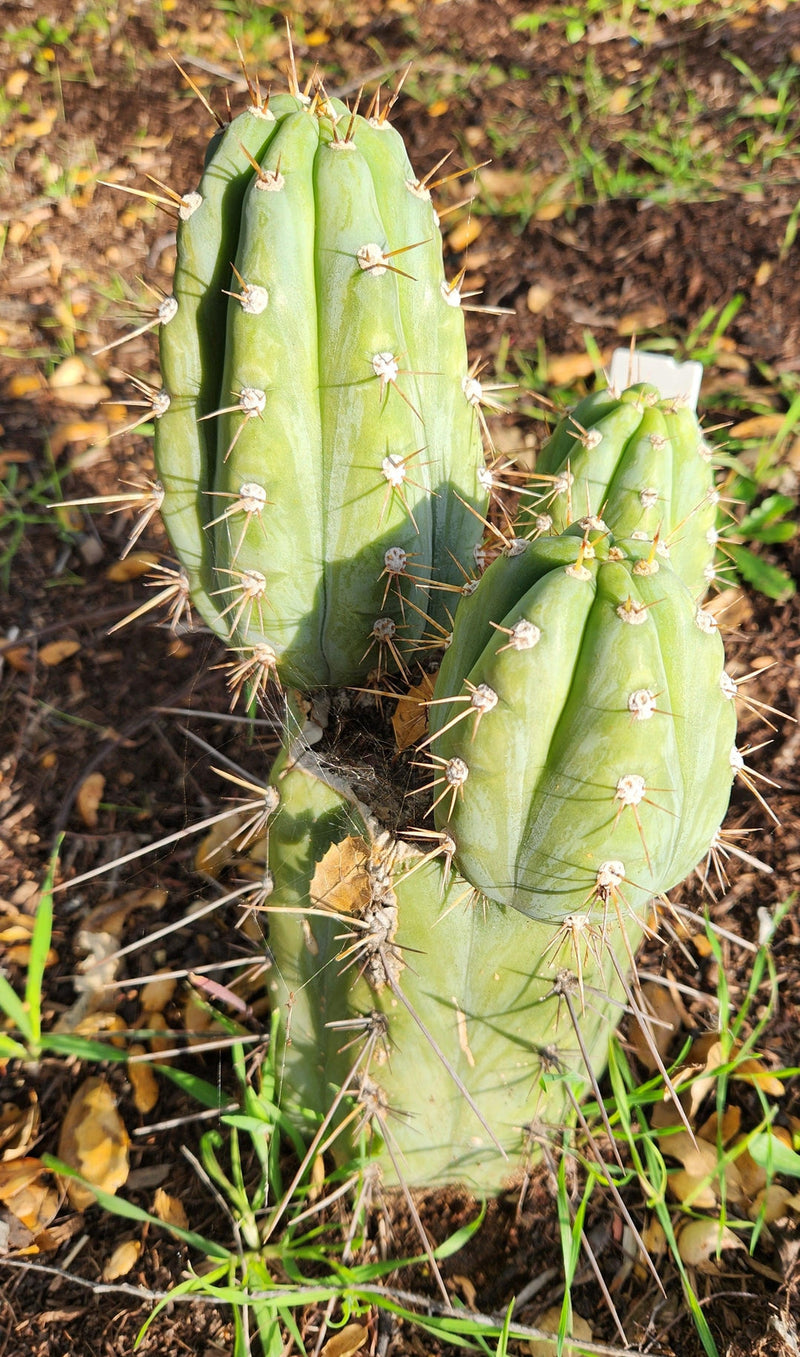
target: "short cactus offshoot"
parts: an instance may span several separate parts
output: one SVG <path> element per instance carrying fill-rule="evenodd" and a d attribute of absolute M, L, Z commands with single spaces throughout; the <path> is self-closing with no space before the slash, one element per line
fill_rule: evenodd
<path fill-rule="evenodd" d="M 391 1180 L 402 1170 L 417 1185 L 459 1178 L 479 1187 L 498 1186 L 522 1155 L 531 1118 L 558 1125 L 570 1105 L 569 1094 L 601 1067 L 607 1038 L 624 1004 L 648 1030 L 646 1010 L 628 973 L 656 902 L 706 858 L 725 815 L 732 783 L 736 720 L 727 689 L 720 632 L 651 543 L 615 539 L 599 526 L 576 527 L 557 538 L 523 541 L 496 559 L 460 607 L 428 709 L 430 729 L 411 761 L 421 768 L 419 793 L 431 847 L 422 853 L 376 826 L 368 809 L 310 753 L 279 764 L 274 781 L 283 799 L 270 836 L 270 944 L 276 963 L 272 992 L 291 1014 L 291 1042 L 284 1055 L 291 1106 L 324 1110 L 351 1054 L 339 1041 L 343 1014 L 383 1013 L 391 1059 L 370 1058 L 369 1085 L 397 1115 L 372 1130 L 371 1146 Z M 543 1062 L 565 1073 L 565 1080 L 538 1079 Z M 354 844 L 361 845 L 362 874 L 348 870 Z M 327 904 L 333 917 L 326 923 L 315 911 Z M 357 1104 L 362 1085 L 349 1088 Z"/>

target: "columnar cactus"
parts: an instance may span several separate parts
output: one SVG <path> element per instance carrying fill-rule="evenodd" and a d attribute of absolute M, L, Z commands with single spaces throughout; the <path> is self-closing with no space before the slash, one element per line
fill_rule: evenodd
<path fill-rule="evenodd" d="M 269 898 L 270 994 L 285 1015 L 285 1041 L 280 1060 L 284 1108 L 307 1133 L 340 1100 L 335 1120 L 340 1124 L 350 1115 L 351 1132 L 334 1145 L 345 1159 L 363 1131 L 369 1156 L 380 1164 L 384 1182 L 425 1186 L 460 1180 L 479 1192 L 499 1188 L 526 1159 L 532 1122 L 558 1127 L 587 1083 L 586 1072 L 576 1057 L 576 1024 L 590 1065 L 600 1070 L 625 997 L 621 974 L 640 941 L 644 919 L 631 910 L 623 919 L 588 911 L 582 926 L 543 922 L 479 896 L 444 857 L 433 857 L 383 832 L 346 783 L 308 751 L 290 766 L 281 758 L 272 773 L 281 801 L 270 828 L 269 856 L 274 886 Z"/>
<path fill-rule="evenodd" d="M 597 1061 L 653 900 L 677 884 L 709 853 L 727 808 L 735 760 L 735 719 L 719 630 L 672 570 L 638 540 L 617 542 L 595 521 L 556 539 L 515 540 L 460 606 L 430 707 L 431 730 L 419 758 L 430 774 L 437 851 L 423 860 L 379 830 L 353 794 L 310 755 L 274 778 L 283 802 L 271 833 L 273 992 L 291 1014 L 291 1046 L 286 1053 L 294 1107 L 323 1109 L 330 1103 L 330 1085 L 345 1083 L 376 1135 L 388 1176 L 396 1177 L 398 1151 L 413 1183 L 468 1177 L 476 1186 L 495 1186 L 509 1170 L 499 1151 L 519 1154 L 532 1116 L 558 1123 L 568 1094 L 563 1081 L 537 1083 L 543 1056 L 580 1079 L 569 1051 L 579 1023 L 582 1061 Z M 348 1079 L 353 1049 L 341 1031 L 380 1032 L 386 1055 L 370 1049 L 370 1063 Z"/>
<path fill-rule="evenodd" d="M 273 1000 L 286 1010 L 283 1099 L 295 1118 L 329 1116 L 366 1138 L 388 1177 L 426 1185 L 458 1176 L 480 1189 L 498 1185 L 519 1161 L 533 1118 L 559 1123 L 594 1066 L 625 1003 L 647 1024 L 626 977 L 655 899 L 680 882 L 714 844 L 737 766 L 733 696 L 714 619 L 700 604 L 713 554 L 714 495 L 708 450 L 692 411 L 646 384 L 588 396 L 557 428 L 523 497 L 516 532 L 479 582 L 472 576 L 489 492 L 500 478 L 483 464 L 481 386 L 467 359 L 458 285 L 447 283 L 430 188 L 412 171 L 401 139 L 376 107 L 364 118 L 318 89 L 312 100 L 297 91 L 252 105 L 214 137 L 198 190 L 179 198 L 175 291 L 159 305 L 162 386 L 151 390 L 158 481 L 147 496 L 146 514 L 159 504 L 183 573 L 164 593 L 184 588 L 206 623 L 237 652 L 232 687 L 278 679 L 285 689 L 359 684 L 374 668 L 406 676 L 416 646 L 440 645 L 445 652 L 428 712 L 429 728 L 412 759 L 394 758 L 389 783 L 373 778 L 375 808 L 396 807 L 387 830 L 337 766 L 334 740 L 317 756 L 288 731 L 301 708 L 287 692 L 284 747 L 271 776 L 267 906 Z M 415 845 L 398 804 L 419 805 Z"/>
<path fill-rule="evenodd" d="M 676 398 L 664 399 L 651 383 L 638 383 L 619 393 L 608 387 L 588 396 L 560 421 L 538 457 L 533 483 L 522 495 L 520 531 L 561 533 L 571 522 L 589 515 L 600 515 L 613 533 L 620 538 L 636 535 L 648 540 L 658 534 L 662 552 L 669 555 L 673 568 L 699 600 L 706 591 L 713 572 L 717 507 L 712 465 L 713 451 L 704 436 L 692 407 Z"/>
<path fill-rule="evenodd" d="M 214 139 L 198 190 L 180 200 L 174 292 L 161 327 L 162 392 L 154 452 L 163 495 L 162 517 L 189 580 L 190 595 L 207 624 L 235 648 L 271 667 L 284 683 L 309 688 L 360 681 L 371 668 L 392 668 L 401 643 L 408 650 L 424 631 L 434 589 L 460 581 L 483 528 L 471 509 L 486 509 L 479 421 L 467 388 L 469 378 L 460 294 L 444 277 L 440 231 L 430 192 L 409 164 L 402 139 L 382 114 L 363 118 L 321 92 L 313 98 L 285 95 L 253 104 Z"/>
<path fill-rule="evenodd" d="M 477 590 L 460 604 L 452 641 L 440 669 L 431 710 L 431 752 L 438 827 L 453 834 L 458 869 L 487 896 L 539 919 L 557 919 L 615 893 L 636 908 L 680 883 L 706 853 L 727 809 L 733 773 L 730 760 L 736 717 L 724 688 L 724 649 L 713 615 L 701 608 L 652 543 L 612 539 L 603 525 L 587 524 L 580 532 L 532 542 L 520 539 L 490 567 Z"/>

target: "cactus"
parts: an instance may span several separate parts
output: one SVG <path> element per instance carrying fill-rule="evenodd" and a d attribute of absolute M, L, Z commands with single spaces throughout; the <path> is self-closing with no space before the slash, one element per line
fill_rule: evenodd
<path fill-rule="evenodd" d="M 589 1065 L 600 1070 L 625 994 L 623 975 L 611 949 L 616 946 L 624 967 L 640 941 L 645 914 L 588 926 L 581 935 L 484 900 L 448 864 L 384 833 L 345 781 L 307 751 L 290 765 L 283 757 L 272 772 L 281 800 L 269 834 L 271 997 L 286 1015 L 286 1040 L 279 1061 L 284 1074 L 283 1107 L 306 1133 L 336 1105 L 339 1125 L 348 1113 L 387 1182 L 427 1186 L 456 1180 L 479 1192 L 498 1189 L 525 1158 L 532 1122 L 560 1126 L 588 1078 L 575 1067 L 576 1024 Z M 353 1153 L 342 1136 L 335 1147 L 344 1159 Z"/>
<path fill-rule="evenodd" d="M 426 737 L 439 853 L 416 854 L 381 831 L 350 788 L 310 754 L 277 768 L 282 807 L 271 832 L 273 997 L 291 1008 L 291 1044 L 286 1053 L 292 1104 L 324 1112 L 335 1085 L 355 1099 L 390 1179 L 403 1168 L 419 1186 L 457 1176 L 483 1188 L 496 1186 L 509 1171 L 500 1151 L 520 1153 L 532 1117 L 558 1124 L 568 1103 L 570 1079 L 536 1082 L 543 1058 L 580 1080 L 563 1033 L 578 1038 L 583 1062 L 599 1065 L 614 1003 L 626 994 L 626 978 L 653 899 L 680 882 L 710 850 L 727 807 L 733 774 L 735 718 L 719 632 L 671 569 L 636 541 L 619 544 L 592 527 L 533 543 L 521 539 L 491 565 L 476 590 L 461 603 L 430 707 L 432 733 Z M 353 1076 L 351 1044 L 341 1042 L 342 1029 L 361 1032 L 365 1059 Z"/>
<path fill-rule="evenodd" d="M 157 481 L 143 496 L 146 521 L 159 506 L 181 566 L 162 575 L 175 618 L 190 598 L 208 625 L 237 651 L 230 686 L 338 687 L 391 667 L 406 679 L 414 648 L 432 642 L 445 650 L 415 763 L 422 830 L 403 829 L 411 772 L 393 750 L 366 803 L 330 731 L 321 756 L 294 734 L 305 707 L 285 691 L 283 744 L 265 800 L 269 860 L 261 900 L 269 914 L 272 1001 L 285 1011 L 282 1102 L 297 1122 L 344 1128 L 381 1165 L 385 1180 L 425 1185 L 458 1178 L 481 1190 L 500 1186 L 530 1149 L 533 1122 L 561 1125 L 588 1080 L 595 1087 L 610 1032 L 626 1007 L 648 1032 L 648 1019 L 631 970 L 654 904 L 712 850 L 742 758 L 735 749 L 734 691 L 713 617 L 700 606 L 713 554 L 714 495 L 708 451 L 692 411 L 645 385 L 590 395 L 557 427 L 522 498 L 516 532 L 478 583 L 470 577 L 489 492 L 504 481 L 482 462 L 483 405 L 495 406 L 467 359 L 458 285 L 447 283 L 429 185 L 414 176 L 401 139 L 376 108 L 362 118 L 319 90 L 311 100 L 294 92 L 252 105 L 214 137 L 197 192 L 180 197 L 174 292 L 158 308 L 163 386 L 145 390 L 155 418 Z"/>
<path fill-rule="evenodd" d="M 157 412 L 155 458 L 163 494 L 162 517 L 186 575 L 191 599 L 208 625 L 241 653 L 286 684 L 307 688 L 358 682 L 373 668 L 390 668 L 421 637 L 429 610 L 443 614 L 430 589 L 461 582 L 482 527 L 470 508 L 486 509 L 480 425 L 467 389 L 469 377 L 459 291 L 444 280 L 440 232 L 429 189 L 413 172 L 400 136 L 382 114 L 363 118 L 319 91 L 314 100 L 287 94 L 253 105 L 222 130 L 211 145 L 198 191 L 181 199 L 174 292 L 159 332 L 163 387 Z"/>
<path fill-rule="evenodd" d="M 540 532 L 561 533 L 573 520 L 597 514 L 619 539 L 639 534 L 645 540 L 658 535 L 663 553 L 698 600 L 704 595 L 713 576 L 717 503 L 711 461 L 712 453 L 692 408 L 676 398 L 662 399 L 656 387 L 640 382 L 617 394 L 611 387 L 590 394 L 560 421 L 538 457 L 533 485 L 522 495 L 520 521 Z"/>
<path fill-rule="evenodd" d="M 713 616 L 698 606 L 671 568 L 638 541 L 616 542 L 599 529 L 587 527 L 583 538 L 571 533 L 531 543 L 521 540 L 490 567 L 477 590 L 459 607 L 452 641 L 439 672 L 431 712 L 431 737 L 437 826 L 453 834 L 458 869 L 487 896 L 537 918 L 560 918 L 605 897 L 604 877 L 619 877 L 612 885 L 634 910 L 678 884 L 707 852 L 726 811 L 733 773 L 730 760 L 735 734 L 735 714 L 723 686 L 724 650 Z"/>

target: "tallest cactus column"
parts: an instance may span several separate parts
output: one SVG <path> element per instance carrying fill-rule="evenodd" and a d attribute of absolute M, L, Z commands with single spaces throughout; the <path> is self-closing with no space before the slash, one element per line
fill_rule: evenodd
<path fill-rule="evenodd" d="M 165 494 L 161 514 L 188 576 L 190 596 L 207 623 L 245 656 L 259 654 L 284 682 L 305 688 L 356 682 L 417 642 L 436 603 L 431 590 L 461 582 L 482 528 L 469 506 L 485 511 L 479 419 L 467 396 L 468 362 L 458 291 L 446 282 L 437 219 L 427 190 L 413 172 L 400 137 L 383 116 L 364 118 L 318 93 L 313 102 L 289 94 L 251 107 L 228 126 L 212 146 L 197 193 L 185 196 L 180 212 L 174 314 L 161 330 L 165 408 L 157 421 L 155 457 Z"/>

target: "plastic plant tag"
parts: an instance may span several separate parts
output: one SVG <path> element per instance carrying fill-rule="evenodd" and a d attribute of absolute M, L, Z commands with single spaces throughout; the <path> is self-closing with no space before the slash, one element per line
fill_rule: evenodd
<path fill-rule="evenodd" d="M 609 377 L 610 385 L 621 390 L 635 383 L 646 382 L 651 383 L 659 389 L 662 398 L 683 397 L 696 409 L 703 375 L 703 365 L 697 361 L 678 362 L 670 356 L 636 349 L 617 348 L 612 355 Z"/>

